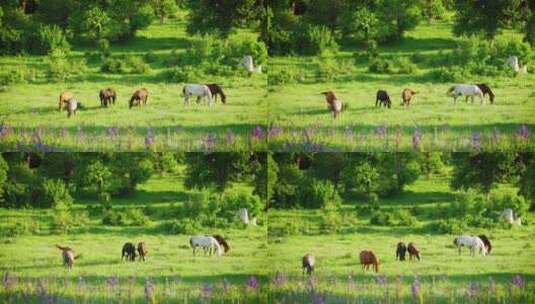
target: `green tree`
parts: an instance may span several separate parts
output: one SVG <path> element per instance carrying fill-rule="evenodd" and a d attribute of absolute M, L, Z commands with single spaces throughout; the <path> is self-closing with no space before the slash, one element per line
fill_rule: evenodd
<path fill-rule="evenodd" d="M 78 171 L 78 177 L 80 181 L 82 186 L 91 186 L 95 187 L 97 195 L 99 196 L 99 198 L 105 201 L 109 200 L 110 191 L 112 186 L 113 175 L 110 169 L 106 166 L 105 166 L 100 160 L 96 159 L 89 162 L 82 170 Z"/>
<path fill-rule="evenodd" d="M 487 152 L 483 153 L 453 153 L 452 157 L 453 171 L 452 178 L 450 184 L 451 187 L 456 190 L 476 189 L 487 195 L 496 184 L 503 181 L 513 172 L 514 164 L 515 154 L 511 152 Z"/>
<path fill-rule="evenodd" d="M 161 23 L 163 24 L 166 18 L 171 15 L 175 14 L 177 12 L 178 8 L 177 4 L 175 0 L 152 0 L 151 4 L 154 10 L 155 14 L 155 15 L 159 17 Z"/>
<path fill-rule="evenodd" d="M 267 153 L 264 160 L 261 164 L 255 177 L 255 189 L 254 193 L 258 195 L 267 202 L 271 201 L 274 189 L 277 182 L 278 168 L 276 163 L 273 158 L 271 153 Z"/>
<path fill-rule="evenodd" d="M 443 19 L 446 12 L 446 8 L 443 0 L 422 0 L 422 12 L 425 18 L 427 19 L 428 23 L 430 23 L 434 20 Z"/>

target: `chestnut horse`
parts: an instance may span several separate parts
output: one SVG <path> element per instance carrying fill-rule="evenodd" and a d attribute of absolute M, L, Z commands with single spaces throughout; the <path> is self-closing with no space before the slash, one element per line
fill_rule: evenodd
<path fill-rule="evenodd" d="M 365 251 L 361 251 L 359 256 L 360 258 L 360 263 L 362 266 L 363 271 L 369 269 L 370 265 L 373 265 L 374 267 L 375 272 L 379 272 L 379 267 L 380 263 L 379 260 L 373 252 L 371 251 L 363 250 Z"/>
<path fill-rule="evenodd" d="M 59 245 L 55 245 L 56 247 L 62 251 L 62 256 L 63 264 L 66 268 L 71 269 L 73 267 L 75 260 L 80 258 L 82 254 L 75 256 L 74 254 L 74 250 L 68 247 L 64 247 Z"/>
<path fill-rule="evenodd" d="M 409 106 L 412 98 L 417 92 L 414 91 L 410 89 L 407 88 L 402 91 L 402 106 Z"/>
<path fill-rule="evenodd" d="M 306 254 L 302 259 L 302 263 L 303 275 L 305 274 L 305 270 L 308 275 L 311 275 L 314 270 L 315 261 L 315 257 L 314 256 L 310 254 Z"/>
<path fill-rule="evenodd" d="M 414 256 L 414 258 L 420 260 L 420 253 L 418 249 L 416 247 L 414 243 L 410 242 L 408 245 L 407 249 L 409 253 L 409 259 L 412 260 Z"/>
<path fill-rule="evenodd" d="M 65 109 L 65 105 L 67 105 L 68 101 L 74 97 L 73 93 L 69 91 L 64 91 L 60 94 L 59 98 L 58 109 L 58 111 L 62 111 L 60 110 Z"/>
<path fill-rule="evenodd" d="M 336 119 L 337 117 L 341 112 L 343 108 L 342 102 L 338 99 L 333 91 L 325 91 L 327 92 L 323 92 L 320 94 L 324 95 L 328 104 L 328 108 L 333 114 L 333 118 Z"/>
<path fill-rule="evenodd" d="M 205 85 L 209 88 L 215 103 L 217 100 L 217 96 L 219 95 L 223 104 L 226 104 L 226 96 L 223 91 L 221 87 L 217 84 L 207 84 Z M 199 95 L 197 98 L 197 103 L 198 103 L 201 97 Z"/>
<path fill-rule="evenodd" d="M 145 257 L 147 256 L 148 252 L 147 246 L 146 246 L 145 242 L 139 242 L 137 248 L 137 249 L 139 256 L 139 260 L 141 260 L 145 261 Z"/>
<path fill-rule="evenodd" d="M 101 106 L 107 107 L 109 103 L 110 104 L 115 104 L 115 102 L 117 95 L 114 89 L 110 88 L 108 88 L 100 90 L 99 95 Z"/>
<path fill-rule="evenodd" d="M 480 89 L 483 94 L 483 96 L 489 95 L 490 103 L 493 104 L 494 102 L 495 95 L 494 94 L 490 88 L 487 84 L 476 84 L 476 86 Z"/>
<path fill-rule="evenodd" d="M 136 90 L 132 96 L 129 102 L 129 108 L 131 108 L 135 105 L 142 105 L 140 104 L 146 105 L 148 99 L 149 93 L 147 89 L 146 88 L 143 88 Z"/>

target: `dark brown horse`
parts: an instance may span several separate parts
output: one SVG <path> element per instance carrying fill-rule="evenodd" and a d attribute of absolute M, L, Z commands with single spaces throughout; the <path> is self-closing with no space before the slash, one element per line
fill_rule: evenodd
<path fill-rule="evenodd" d="M 75 260 L 80 258 L 82 256 L 80 255 L 75 256 L 74 251 L 74 250 L 69 247 L 64 247 L 59 245 L 55 245 L 56 247 L 62 251 L 62 256 L 63 264 L 66 268 L 71 269 L 73 267 Z"/>
<path fill-rule="evenodd" d="M 107 107 L 109 103 L 110 105 L 115 103 L 115 102 L 117 95 L 115 90 L 111 88 L 108 88 L 100 90 L 99 94 L 100 102 L 101 106 Z"/>
<path fill-rule="evenodd" d="M 315 257 L 314 256 L 310 254 L 306 254 L 302 259 L 302 263 L 303 275 L 305 274 L 305 270 L 308 275 L 311 275 L 314 270 L 315 261 Z"/>
<path fill-rule="evenodd" d="M 485 236 L 487 235 L 478 235 L 478 236 L 483 242 L 487 250 L 487 253 L 490 254 L 492 249 L 492 246 L 490 240 Z"/>
<path fill-rule="evenodd" d="M 370 265 L 373 265 L 374 267 L 375 272 L 379 272 L 379 267 L 380 263 L 379 260 L 373 252 L 371 251 L 363 250 L 365 251 L 361 251 L 359 256 L 360 258 L 360 263 L 362 266 L 363 271 L 369 269 Z"/>
<path fill-rule="evenodd" d="M 404 105 L 409 106 L 412 98 L 412 97 L 418 93 L 410 89 L 407 88 L 402 91 L 402 105 Z"/>
<path fill-rule="evenodd" d="M 149 93 L 147 89 L 146 88 L 143 88 L 136 90 L 132 96 L 129 102 L 129 108 L 131 108 L 135 105 L 142 105 L 140 104 L 146 105 L 148 99 Z"/>
<path fill-rule="evenodd" d="M 124 244 L 122 248 L 122 261 L 126 256 L 126 260 L 135 261 L 136 255 L 136 248 L 133 243 L 129 242 L 128 242 Z"/>
<path fill-rule="evenodd" d="M 401 261 L 405 261 L 405 258 L 407 249 L 406 245 L 402 242 L 400 242 L 397 244 L 396 255 L 396 259 L 398 259 Z"/>
<path fill-rule="evenodd" d="M 409 253 L 409 257 L 411 261 L 413 258 L 413 257 L 418 259 L 419 262 L 420 258 L 420 253 L 418 249 L 416 248 L 415 244 L 411 242 L 410 244 L 409 242 L 407 249 Z"/>
<path fill-rule="evenodd" d="M 489 95 L 489 98 L 492 105 L 494 102 L 495 96 L 491 89 L 490 88 L 487 84 L 476 84 L 482 92 L 483 94 L 483 96 Z"/>
<path fill-rule="evenodd" d="M 59 98 L 58 109 L 58 111 L 62 111 L 60 110 L 65 109 L 65 105 L 67 104 L 68 100 L 72 99 L 74 95 L 73 94 L 72 92 L 68 91 L 64 91 L 60 94 Z"/>
<path fill-rule="evenodd" d="M 385 90 L 378 90 L 376 96 L 376 103 L 375 105 L 377 108 L 378 104 L 379 106 L 383 105 L 385 107 L 391 108 L 391 100 L 388 94 Z"/>
<path fill-rule="evenodd" d="M 324 95 L 328 104 L 328 108 L 333 114 L 333 118 L 336 119 L 337 117 L 341 112 L 343 108 L 342 102 L 338 99 L 333 91 L 325 91 L 327 92 L 323 92 L 320 94 Z"/>
<path fill-rule="evenodd" d="M 217 235 L 212 235 L 212 237 L 216 239 L 220 246 L 222 246 L 224 248 L 224 252 L 227 253 L 230 249 L 230 247 L 225 239 L 220 235 L 219 235 L 215 234 Z"/>
<path fill-rule="evenodd" d="M 213 98 L 214 98 L 214 101 L 217 101 L 217 96 L 219 95 L 223 104 L 226 104 L 226 96 L 223 91 L 221 87 L 217 84 L 213 83 L 215 84 L 206 84 L 210 90 Z M 199 102 L 200 98 L 201 97 L 197 97 L 197 102 Z"/>
<path fill-rule="evenodd" d="M 146 245 L 145 242 L 139 242 L 137 248 L 137 249 L 139 256 L 139 260 L 141 260 L 145 261 L 145 258 L 148 254 L 148 250 Z"/>

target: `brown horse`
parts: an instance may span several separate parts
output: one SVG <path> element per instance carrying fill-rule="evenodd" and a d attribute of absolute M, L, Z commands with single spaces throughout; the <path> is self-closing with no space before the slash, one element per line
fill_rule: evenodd
<path fill-rule="evenodd" d="M 227 253 L 230 249 L 230 247 L 225 239 L 220 235 L 219 235 L 215 234 L 217 235 L 212 235 L 212 237 L 216 239 L 220 246 L 222 246 L 224 248 L 224 252 Z"/>
<path fill-rule="evenodd" d="M 146 245 L 145 242 L 139 242 L 137 248 L 137 249 L 139 256 L 139 260 L 141 260 L 145 261 L 145 258 L 148 254 L 148 250 Z"/>
<path fill-rule="evenodd" d="M 74 96 L 72 92 L 68 91 L 63 91 L 59 96 L 58 111 L 60 111 L 63 109 L 65 109 L 65 105 L 67 104 L 68 100 L 72 99 Z"/>
<path fill-rule="evenodd" d="M 128 242 L 124 244 L 122 250 L 122 261 L 126 256 L 126 260 L 135 261 L 136 255 L 136 248 L 133 243 L 129 242 Z"/>
<path fill-rule="evenodd" d="M 411 242 L 410 244 L 409 242 L 407 249 L 409 253 L 409 259 L 412 260 L 413 258 L 413 257 L 419 261 L 420 261 L 420 253 L 418 249 L 416 248 L 415 244 Z"/>
<path fill-rule="evenodd" d="M 490 254 L 492 249 L 492 246 L 490 241 L 487 237 L 486 235 L 478 235 L 478 236 L 483 242 L 487 250 L 487 253 Z"/>
<path fill-rule="evenodd" d="M 55 245 L 56 247 L 62 251 L 62 256 L 63 264 L 66 268 L 71 269 L 73 267 L 75 260 L 80 258 L 82 254 L 75 256 L 74 251 L 74 250 L 69 247 L 64 247 L 59 245 Z"/>
<path fill-rule="evenodd" d="M 305 270 L 308 275 L 311 275 L 314 270 L 315 261 L 315 257 L 314 256 L 310 254 L 306 254 L 302 259 L 302 263 L 303 275 L 305 274 Z"/>
<path fill-rule="evenodd" d="M 136 90 L 132 96 L 129 102 L 129 108 L 131 108 L 135 105 L 142 105 L 140 104 L 146 105 L 148 99 L 149 93 L 147 89 L 146 88 L 143 88 Z"/>
<path fill-rule="evenodd" d="M 402 92 L 402 105 L 405 106 L 403 105 L 409 106 L 412 98 L 417 92 L 410 90 L 412 89 L 405 88 Z"/>
<path fill-rule="evenodd" d="M 333 114 L 333 118 L 336 119 L 337 117 L 341 112 L 343 107 L 342 102 L 338 99 L 333 91 L 325 91 L 327 92 L 323 92 L 320 94 L 324 95 L 328 104 L 328 108 Z"/>
<path fill-rule="evenodd" d="M 100 102 L 101 106 L 107 107 L 109 103 L 110 105 L 115 103 L 115 102 L 117 95 L 114 89 L 110 88 L 108 88 L 100 90 L 99 94 Z"/>
<path fill-rule="evenodd" d="M 483 94 L 483 96 L 489 95 L 489 98 L 492 105 L 494 102 L 495 95 L 494 94 L 490 88 L 487 84 L 476 84 L 482 92 Z"/>
<path fill-rule="evenodd" d="M 226 104 L 226 96 L 223 91 L 221 87 L 217 84 L 207 84 L 205 85 L 209 88 L 214 99 L 214 101 L 217 101 L 217 96 L 219 95 L 223 104 Z M 198 96 L 197 99 L 197 103 L 199 102 L 200 98 L 200 96 Z"/>
<path fill-rule="evenodd" d="M 363 271 L 369 269 L 370 265 L 373 265 L 374 267 L 375 272 L 379 272 L 379 267 L 380 263 L 379 260 L 373 252 L 371 251 L 363 250 L 365 251 L 361 251 L 359 256 L 360 258 L 360 263 L 362 266 Z"/>

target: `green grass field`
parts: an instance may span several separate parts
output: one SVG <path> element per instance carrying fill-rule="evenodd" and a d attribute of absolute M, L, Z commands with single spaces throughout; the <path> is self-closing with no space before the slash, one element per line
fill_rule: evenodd
<path fill-rule="evenodd" d="M 533 74 L 521 75 L 515 78 L 495 77 L 473 77 L 464 81 L 468 83 L 489 83 L 497 97 L 495 104 L 480 105 L 478 101 L 466 104 L 463 97 L 455 106 L 452 98 L 446 95 L 447 89 L 455 83 L 433 83 L 426 73 L 437 68 L 424 61 L 419 65 L 417 73 L 388 75 L 369 73 L 366 63 L 354 63 L 354 52 L 363 49 L 345 46 L 338 53 L 317 57 L 290 56 L 270 58 L 270 68 L 297 71 L 299 80 L 295 83 L 270 86 L 268 98 L 269 110 L 269 124 L 277 127 L 276 135 L 271 137 L 269 143 L 271 148 L 278 151 L 307 149 L 312 144 L 311 150 L 324 148 L 337 151 L 412 150 L 412 137 L 417 129 L 422 135 L 420 148 L 426 150 L 470 150 L 479 145 L 472 138 L 478 137 L 484 150 L 493 150 L 502 148 L 523 149 L 533 146 L 533 141 L 519 143 L 516 139 L 519 129 L 523 124 L 532 130 L 535 125 L 535 79 Z M 457 39 L 451 32 L 451 24 L 437 23 L 431 25 L 423 24 L 408 33 L 401 43 L 379 48 L 379 54 L 393 58 L 409 58 L 416 54 L 422 58 L 438 58 L 456 48 Z M 320 93 L 332 89 L 348 107 L 339 119 L 333 120 L 324 98 Z M 375 95 L 378 89 L 386 89 L 392 99 L 392 109 L 375 108 Z M 409 108 L 401 106 L 401 93 L 404 88 L 410 88 L 418 92 Z M 321 72 L 321 66 L 330 63 L 336 66 L 332 81 L 325 81 L 316 75 Z M 382 129 L 387 129 L 384 136 Z"/>
<path fill-rule="evenodd" d="M 284 236 L 275 232 L 268 235 L 270 262 L 271 260 L 270 276 L 279 278 L 279 283 L 270 291 L 272 299 L 283 302 L 308 303 L 317 300 L 322 303 L 419 303 L 418 298 L 414 299 L 410 288 L 416 277 L 421 284 L 422 303 L 528 303 L 533 301 L 535 294 L 534 278 L 535 280 L 534 227 L 530 225 L 507 230 L 472 229 L 463 233 L 470 234 L 485 234 L 489 236 L 493 245 L 492 253 L 488 256 L 470 256 L 466 247 L 460 257 L 453 243 L 454 235 L 433 234 L 424 228 L 426 224 L 439 219 L 437 208 L 447 206 L 454 199 L 445 177 L 432 177 L 429 181 L 425 178 L 406 188 L 406 192 L 396 198 L 380 200 L 381 207 L 395 209 L 418 207 L 425 211 L 418 217 L 418 223 L 413 227 L 402 226 L 390 227 L 370 225 L 368 218 L 357 216 L 355 210 L 356 202 L 346 201 L 341 209 L 342 220 L 338 221 L 341 231 L 336 234 L 325 233 L 321 228 L 323 210 L 269 210 L 270 229 L 288 222 L 298 223 L 301 233 Z M 401 242 L 414 242 L 421 253 L 422 261 L 395 261 L 396 243 Z M 357 255 L 363 250 L 373 250 L 381 260 L 380 273 L 362 272 Z M 306 252 L 316 256 L 316 267 L 314 276 L 310 279 L 301 275 L 301 258 Z M 524 290 L 511 288 L 512 277 L 520 274 L 526 285 Z M 526 220 L 531 223 L 535 218 L 531 213 Z M 476 295 L 468 295 L 471 287 Z"/>
<path fill-rule="evenodd" d="M 148 226 L 119 227 L 102 225 L 99 218 L 92 218 L 88 224 L 67 235 L 59 235 L 50 229 L 52 210 L 14 210 L 0 209 L 0 231 L 15 222 L 33 223 L 39 227 L 35 234 L 16 237 L 1 237 L 2 249 L 0 256 L 0 272 L 17 278 L 15 285 L 8 288 L 0 288 L 0 298 L 3 303 L 35 302 L 41 304 L 46 295 L 58 303 L 62 301 L 81 303 L 106 303 L 113 302 L 146 303 L 145 284 L 150 280 L 155 301 L 164 303 L 183 302 L 201 303 L 204 297 L 214 298 L 214 302 L 260 301 L 265 296 L 266 282 L 265 276 L 266 246 L 266 234 L 264 226 L 249 227 L 245 229 L 207 229 L 201 232 L 206 234 L 219 233 L 226 237 L 231 248 L 228 253 L 220 257 L 204 256 L 201 249 L 195 258 L 189 246 L 189 235 L 172 235 L 162 232 L 159 226 L 172 218 L 169 211 L 181 205 L 190 192 L 183 189 L 177 176 L 155 177 L 144 184 L 130 197 L 113 200 L 114 207 L 134 207 L 149 206 L 158 210 Z M 145 241 L 149 248 L 149 254 L 146 262 L 131 262 L 121 261 L 121 250 L 124 242 L 134 242 Z M 83 255 L 69 272 L 62 265 L 59 249 L 54 248 L 55 244 L 71 247 Z M 88 198 L 76 203 L 74 207 L 79 210 L 94 202 Z M 248 282 L 253 277 L 259 282 L 256 289 L 248 286 Z M 108 283 L 116 278 L 119 284 Z"/>
<path fill-rule="evenodd" d="M 167 67 L 164 63 L 174 49 L 178 54 L 190 47 L 191 37 L 185 33 L 185 20 L 183 15 L 180 19 L 171 19 L 162 25 L 158 22 L 139 32 L 130 42 L 109 47 L 113 56 L 128 55 L 142 56 L 150 52 L 156 59 L 151 65 L 151 71 L 147 74 L 110 74 L 100 72 L 100 60 L 88 63 L 88 71 L 63 82 L 49 82 L 45 76 L 46 66 L 46 56 L 10 56 L 0 57 L 0 66 L 4 69 L 30 68 L 36 71 L 35 79 L 26 84 L 12 85 L 0 93 L 0 120 L 3 125 L 13 128 L 3 138 L 1 145 L 2 150 L 14 150 L 23 146 L 31 148 L 35 143 L 30 136 L 38 130 L 41 134 L 41 141 L 54 150 L 87 151 L 128 151 L 145 149 L 144 141 L 150 127 L 157 137 L 152 149 L 192 151 L 201 150 L 236 150 L 263 149 L 265 145 L 263 140 L 251 142 L 249 138 L 252 130 L 259 125 L 264 126 L 267 119 L 265 103 L 266 75 L 236 76 L 229 77 L 213 76 L 194 80 L 201 83 L 220 83 L 228 97 L 226 105 L 219 102 L 210 108 L 193 103 L 189 108 L 183 105 L 182 83 L 168 83 L 161 74 Z M 85 108 L 80 110 L 75 118 L 67 118 L 66 112 L 58 113 L 57 108 L 59 94 L 64 90 L 70 90 Z M 150 94 L 147 107 L 128 109 L 128 101 L 135 90 L 145 86 Z M 107 109 L 101 108 L 98 96 L 100 89 L 113 86 L 119 95 L 115 106 Z M 86 52 L 97 52 L 95 47 L 75 47 L 70 54 L 69 58 L 82 58 Z M 110 128 L 119 128 L 119 136 L 111 138 L 107 135 Z M 236 35 L 254 37 L 255 33 L 241 29 Z M 215 142 L 215 148 L 204 146 L 207 138 Z"/>

